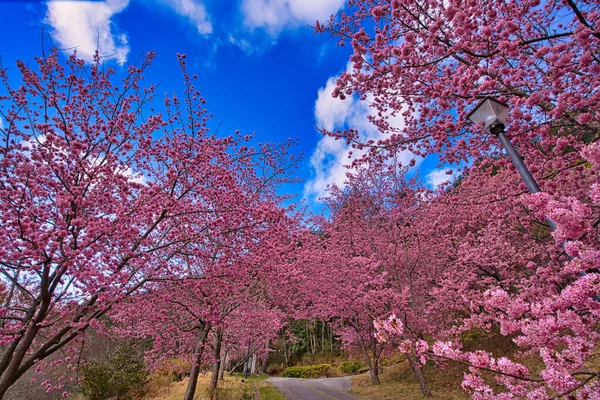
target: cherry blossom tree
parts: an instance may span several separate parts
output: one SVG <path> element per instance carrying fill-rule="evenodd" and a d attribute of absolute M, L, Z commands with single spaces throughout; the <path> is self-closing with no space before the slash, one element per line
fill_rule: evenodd
<path fill-rule="evenodd" d="M 424 326 L 418 316 L 421 312 L 420 307 L 425 301 L 426 295 L 415 282 L 423 278 L 424 269 L 417 268 L 419 261 L 418 238 L 410 228 L 415 222 L 410 210 L 426 199 L 429 191 L 417 188 L 415 182 L 405 182 L 404 177 L 406 169 L 381 164 L 376 169 L 373 165 L 354 174 L 348 174 L 347 188 L 332 188 L 328 204 L 332 214 L 330 219 L 315 219 L 317 233 L 308 233 L 302 240 L 297 266 L 298 281 L 288 280 L 290 284 L 299 286 L 300 299 L 307 302 L 299 308 L 308 316 L 315 316 L 330 321 L 337 329 L 348 349 L 355 348 L 363 355 L 371 374 L 373 384 L 379 384 L 379 359 L 384 348 L 376 339 L 373 323 L 376 318 L 389 314 L 390 310 L 402 309 L 407 323 L 413 328 L 415 336 L 423 333 Z M 420 378 L 420 365 L 411 358 L 411 365 Z"/>
<path fill-rule="evenodd" d="M 209 361 L 213 365 L 210 391 L 216 390 L 224 352 L 232 358 L 246 352 L 246 342 L 251 341 L 253 353 L 265 347 L 266 342 L 275 336 L 280 328 L 282 315 L 269 304 L 268 283 L 270 267 L 285 250 L 289 235 L 287 219 L 276 206 L 268 214 L 264 207 L 243 207 L 246 213 L 258 212 L 244 227 L 237 230 L 230 229 L 223 235 L 211 235 L 209 242 L 203 245 L 203 251 L 212 250 L 199 257 L 186 255 L 185 264 L 174 274 L 164 275 L 163 279 L 147 288 L 147 292 L 120 305 L 116 318 L 118 328 L 114 330 L 122 335 L 153 339 L 153 348 L 149 355 L 156 365 L 169 358 L 182 357 L 191 361 L 190 377 L 185 398 L 193 399 L 201 365 Z M 206 349 L 212 347 L 212 354 L 207 354 Z M 146 310 L 155 310 L 149 316 Z"/>
<path fill-rule="evenodd" d="M 204 101 L 186 70 L 185 55 L 179 56 L 185 90 L 181 99 L 175 94 L 166 97 L 162 114 L 152 108 L 155 87 L 142 87 L 143 73 L 155 56 L 151 52 L 137 65 L 130 66 L 120 81 L 113 69 L 104 67 L 98 55 L 90 67 L 74 55 L 62 61 L 56 50 L 45 56 L 36 59 L 37 70 L 22 62 L 17 63 L 22 78 L 20 87 L 12 88 L 5 68 L 0 73 L 4 87 L 0 107 L 4 125 L 0 130 L 2 136 L 0 192 L 0 219 L 3 232 L 0 256 L 2 280 L 6 287 L 1 312 L 0 398 L 10 386 L 33 366 L 44 367 L 44 359 L 71 344 L 122 300 L 138 293 L 150 283 L 181 272 L 186 268 L 185 259 L 209 258 L 213 239 L 234 236 L 245 224 L 260 225 L 271 215 L 283 213 L 267 203 L 260 203 L 263 187 L 279 181 L 281 173 L 295 164 L 295 158 L 288 154 L 289 145 L 261 144 L 257 147 L 247 146 L 252 137 L 239 135 L 220 137 L 209 134 L 210 115 L 203 107 Z M 257 204 L 250 217 L 246 207 Z M 256 167 L 263 167 L 264 174 L 256 175 Z"/>
<path fill-rule="evenodd" d="M 462 386 L 475 398 L 504 398 L 490 382 L 490 372 L 494 373 L 495 385 L 500 385 L 513 396 L 532 396 L 536 398 L 551 398 L 552 394 L 573 395 L 584 398 L 598 389 L 597 372 L 593 367 L 587 368 L 595 357 L 598 340 L 596 328 L 598 310 L 597 293 L 599 289 L 597 269 L 590 258 L 598 246 L 596 232 L 598 211 L 594 204 L 583 204 L 574 198 L 557 198 L 547 194 L 525 195 L 514 182 L 518 178 L 507 168 L 497 169 L 492 159 L 487 168 L 481 165 L 473 169 L 458 185 L 423 202 L 415 214 L 420 232 L 431 239 L 422 244 L 433 251 L 427 261 L 425 269 L 434 271 L 429 280 L 420 282 L 429 297 L 429 303 L 422 313 L 422 319 L 437 322 L 429 325 L 428 333 L 438 341 L 423 341 L 410 336 L 410 327 L 399 316 L 398 310 L 392 310 L 395 316 L 375 322 L 381 341 L 400 342 L 398 350 L 410 356 L 413 352 L 423 360 L 451 359 L 467 365 L 469 369 Z M 498 329 L 500 334 L 511 338 L 518 350 L 513 354 L 494 354 L 484 349 L 462 351 L 461 335 L 474 328 L 489 330 Z M 520 361 L 523 355 L 536 355 L 545 367 L 538 375 L 533 373 Z M 551 236 L 545 217 L 556 220 L 559 227 Z M 582 153 L 593 161 L 595 144 Z M 579 259 L 581 253 L 586 255 L 585 262 Z"/>
<path fill-rule="evenodd" d="M 317 30 L 330 33 L 353 47 L 352 68 L 339 77 L 334 97 L 358 96 L 377 110 L 371 120 L 384 136 L 379 142 L 365 141 L 356 129 L 326 133 L 345 140 L 364 153 L 362 160 L 379 161 L 405 149 L 417 155 L 439 154 L 441 162 L 465 162 L 462 181 L 454 188 L 448 187 L 420 206 L 419 231 L 430 235 L 439 255 L 429 261 L 436 277 L 421 289 L 433 297 L 426 313 L 438 316 L 440 326 L 431 333 L 437 338 L 450 337 L 452 344 L 437 342 L 430 354 L 462 361 L 470 366 L 462 386 L 476 398 L 503 398 L 528 395 L 533 398 L 547 398 L 554 395 L 585 397 L 597 391 L 597 370 L 588 368 L 598 344 L 594 324 L 597 319 L 597 267 L 592 260 L 597 248 L 598 209 L 594 189 L 598 183 L 595 153 L 598 130 L 598 3 L 593 1 L 507 1 L 473 2 L 433 1 L 349 1 L 346 9 L 325 24 L 317 24 Z M 529 197 L 507 158 L 502 155 L 496 139 L 480 132 L 480 127 L 467 122 L 466 115 L 479 98 L 491 95 L 510 103 L 508 134 L 545 193 Z M 500 327 L 501 334 L 511 336 L 525 354 L 537 354 L 546 367 L 537 377 L 515 360 L 482 352 L 461 352 L 459 333 L 474 327 Z M 496 371 L 496 379 L 510 394 L 495 393 L 482 371 Z M 558 228 L 551 234 L 547 219 L 554 221 Z M 402 117 L 404 125 L 392 124 L 392 117 Z M 407 327 L 403 322 L 396 334 L 405 335 Z"/>
<path fill-rule="evenodd" d="M 338 38 L 340 45 L 352 45 L 352 68 L 340 75 L 333 95 L 342 99 L 353 94 L 369 102 L 378 111 L 371 120 L 385 136 L 380 142 L 364 141 L 354 129 L 330 134 L 350 141 L 357 148 L 370 148 L 363 158 L 386 156 L 386 150 L 407 149 L 418 155 L 438 153 L 443 161 L 454 162 L 478 157 L 498 147 L 495 139 L 481 133 L 479 127 L 469 124 L 465 117 L 479 97 L 495 96 L 511 104 L 509 135 L 524 156 L 536 166 L 550 159 L 557 171 L 572 167 L 578 158 L 554 153 L 554 146 L 581 149 L 584 143 L 597 138 L 598 84 L 600 32 L 598 26 L 598 4 L 594 1 L 555 1 L 523 0 L 475 2 L 431 0 L 418 1 L 350 0 L 344 10 L 325 24 L 317 23 L 316 30 L 329 33 Z M 391 116 L 402 116 L 403 126 L 390 123 Z"/>

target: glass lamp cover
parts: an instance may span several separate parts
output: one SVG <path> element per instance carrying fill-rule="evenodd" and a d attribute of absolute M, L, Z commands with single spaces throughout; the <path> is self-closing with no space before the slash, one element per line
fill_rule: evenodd
<path fill-rule="evenodd" d="M 475 123 L 483 122 L 485 131 L 489 132 L 489 128 L 496 123 L 501 123 L 505 125 L 508 117 L 508 105 L 497 100 L 491 97 L 485 97 L 471 113 L 467 115 L 468 119 Z"/>

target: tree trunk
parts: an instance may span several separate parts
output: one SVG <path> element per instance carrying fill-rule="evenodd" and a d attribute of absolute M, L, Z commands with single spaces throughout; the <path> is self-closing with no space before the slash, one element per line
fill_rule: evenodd
<path fill-rule="evenodd" d="M 255 352 L 252 356 L 251 370 L 251 374 L 256 375 L 257 357 Z"/>
<path fill-rule="evenodd" d="M 287 343 L 284 344 L 283 352 L 286 366 L 290 366 L 290 363 L 288 357 L 288 352 Z"/>
<path fill-rule="evenodd" d="M 213 356 L 214 360 L 212 368 L 212 372 L 211 379 L 209 387 L 209 391 L 214 399 L 214 392 L 217 388 L 219 375 L 221 364 L 221 356 L 222 336 L 223 336 L 221 327 L 216 329 L 215 340 L 215 344 Z"/>
<path fill-rule="evenodd" d="M 379 375 L 379 366 L 378 359 L 374 359 L 373 362 L 373 372 L 371 376 L 372 384 L 373 385 L 378 385 L 380 384 Z"/>
<path fill-rule="evenodd" d="M 418 381 L 424 397 L 432 397 L 432 394 L 428 386 L 423 373 L 422 368 L 419 364 L 414 354 L 414 350 L 411 350 L 412 355 L 407 355 L 407 358 L 412 369 L 416 376 Z"/>
<path fill-rule="evenodd" d="M 198 341 L 196 346 L 194 350 L 195 356 L 190 373 L 189 381 L 184 398 L 184 400 L 193 400 L 197 384 L 197 382 L 200 370 L 200 365 L 203 353 L 209 332 L 211 328 L 211 323 L 205 323 L 198 337 Z"/>
<path fill-rule="evenodd" d="M 358 336 L 358 341 L 361 348 L 365 356 L 366 361 L 369 371 L 373 385 L 380 385 L 379 376 L 379 369 L 377 353 L 377 343 L 374 336 L 371 334 L 371 340 L 370 346 L 367 346 L 360 335 L 360 331 L 354 326 L 353 326 Z"/>
<path fill-rule="evenodd" d="M 267 355 L 262 366 L 262 368 L 261 370 L 263 374 L 267 374 L 269 357 L 269 353 L 267 350 Z M 270 341 L 268 341 L 265 347 L 268 350 L 270 346 Z"/>
<path fill-rule="evenodd" d="M 0 378 L 0 399 L 2 399 L 8 390 L 34 363 L 30 363 L 23 362 L 34 341 L 38 334 L 40 325 L 46 316 L 50 305 L 50 298 L 45 288 L 43 291 L 47 295 L 43 296 L 37 309 L 31 308 L 34 314 L 30 317 L 28 326 L 23 335 L 19 338 L 14 340 L 10 345 L 6 346 L 0 364 L 1 371 Z"/>
<path fill-rule="evenodd" d="M 219 380 L 223 381 L 224 379 L 224 372 L 226 368 L 226 365 L 228 361 L 228 352 L 227 350 L 221 360 L 221 363 L 219 371 Z"/>
<path fill-rule="evenodd" d="M 369 370 L 369 374 L 371 377 L 372 385 L 376 385 L 380 384 L 378 373 L 379 374 L 378 368 L 379 369 L 377 360 L 371 360 L 371 358 L 367 353 L 365 358 L 367 366 Z"/>
<path fill-rule="evenodd" d="M 321 321 L 321 351 L 324 352 L 325 348 L 325 329 L 326 329 L 324 321 Z"/>

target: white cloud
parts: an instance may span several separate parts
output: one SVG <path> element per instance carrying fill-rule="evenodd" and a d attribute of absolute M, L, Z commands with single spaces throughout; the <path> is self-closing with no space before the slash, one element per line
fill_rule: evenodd
<path fill-rule="evenodd" d="M 199 34 L 204 35 L 210 35 L 213 31 L 213 27 L 205 7 L 202 3 L 192 0 L 157 0 L 173 9 L 176 13 L 186 18 L 195 25 Z"/>
<path fill-rule="evenodd" d="M 251 28 L 264 28 L 274 37 L 285 28 L 293 28 L 303 24 L 313 24 L 318 20 L 326 20 L 331 14 L 335 14 L 343 5 L 346 0 L 242 0 L 242 9 L 245 25 Z"/>
<path fill-rule="evenodd" d="M 247 55 L 249 56 L 255 53 L 257 49 L 247 40 L 243 38 L 237 38 L 230 34 L 228 38 L 229 43 L 230 43 L 237 47 L 241 50 Z"/>
<path fill-rule="evenodd" d="M 125 170 L 119 173 L 124 176 L 127 177 L 130 182 L 133 182 L 138 184 L 145 185 L 148 183 L 148 179 L 146 178 L 144 174 L 134 171 L 130 166 Z"/>
<path fill-rule="evenodd" d="M 129 50 L 127 38 L 125 34 L 118 31 L 116 26 L 111 20 L 114 15 L 123 11 L 129 5 L 129 0 L 107 0 L 103 2 L 97 1 L 51 1 L 47 3 L 46 22 L 53 27 L 52 36 L 58 43 L 59 48 L 77 48 L 78 56 L 87 61 L 92 61 L 97 48 L 102 56 L 114 59 L 121 63 L 126 61 Z"/>
<path fill-rule="evenodd" d="M 112 18 L 123 11 L 128 7 L 130 0 L 82 1 L 53 0 L 47 3 L 48 10 L 44 21 L 53 27 L 51 34 L 61 48 L 69 49 L 76 48 L 79 57 L 88 62 L 93 60 L 94 53 L 98 49 L 101 56 L 110 59 L 114 59 L 121 63 L 126 61 L 129 49 L 126 33 L 120 32 Z M 213 33 L 213 27 L 205 7 L 202 3 L 196 0 L 153 0 L 164 5 L 183 17 L 195 26 L 199 34 L 205 36 Z"/>
<path fill-rule="evenodd" d="M 369 99 L 362 101 L 352 95 L 343 100 L 331 97 L 332 92 L 335 87 L 336 78 L 332 77 L 327 81 L 326 86 L 318 90 L 318 97 L 315 104 L 315 117 L 317 126 L 322 127 L 329 131 L 350 127 L 359 131 L 364 139 L 376 141 L 384 137 L 368 119 L 368 116 L 376 114 L 376 110 L 369 106 Z M 304 190 L 304 197 L 310 200 L 315 200 L 326 195 L 328 186 L 334 184 L 341 187 L 345 182 L 347 169 L 345 165 L 351 164 L 352 160 L 364 154 L 364 150 L 353 149 L 343 141 L 327 136 L 320 139 L 310 159 L 310 163 L 314 176 L 305 183 Z M 399 154 L 397 160 L 405 165 L 413 158 L 418 162 L 422 161 L 411 153 L 407 151 Z M 392 127 L 399 128 L 403 127 L 403 119 L 399 117 L 390 117 L 388 121 Z M 352 158 L 347 156 L 352 149 L 353 151 Z"/>
<path fill-rule="evenodd" d="M 434 189 L 437 189 L 441 185 L 445 183 L 454 181 L 455 177 L 455 171 L 449 169 L 445 169 L 441 170 L 437 169 L 432 171 L 428 174 L 426 176 L 427 183 Z M 451 172 L 450 174 L 447 172 Z"/>

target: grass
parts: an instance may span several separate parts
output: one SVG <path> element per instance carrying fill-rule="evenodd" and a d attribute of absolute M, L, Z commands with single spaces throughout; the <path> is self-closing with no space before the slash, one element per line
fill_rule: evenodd
<path fill-rule="evenodd" d="M 225 374 L 224 381 L 220 381 L 214 397 L 215 400 L 238 400 L 242 399 L 279 400 L 285 400 L 285 396 L 276 388 L 268 382 L 265 382 L 266 376 L 251 376 L 244 378 L 242 374 L 235 374 L 232 376 Z M 181 381 L 175 382 L 165 385 L 157 381 L 152 387 L 149 395 L 143 398 L 143 400 L 180 400 L 184 397 L 187 387 L 189 379 L 187 378 Z M 211 399 L 208 389 L 211 375 L 207 374 L 199 377 L 195 396 L 194 400 L 207 400 Z"/>
<path fill-rule="evenodd" d="M 424 399 L 417 380 L 407 361 L 400 361 L 394 365 L 386 367 L 380 377 L 381 384 L 373 386 L 369 374 L 359 375 L 353 378 L 352 383 L 351 394 L 361 400 L 381 400 L 394 399 L 403 400 Z M 443 369 L 434 366 L 430 361 L 423 369 L 426 381 L 435 399 L 460 400 L 470 398 L 461 387 L 463 375 L 466 370 L 466 366 L 453 362 L 448 362 Z M 495 356 L 514 356 L 517 350 L 516 345 L 512 342 L 512 338 L 503 336 L 496 332 L 485 332 L 475 329 L 464 334 L 462 338 L 462 342 L 466 351 L 479 349 L 491 351 Z M 534 374 L 541 369 L 541 361 L 536 357 L 516 358 L 531 370 Z M 494 389 L 501 390 L 502 388 L 494 383 L 493 375 L 489 382 Z"/>
<path fill-rule="evenodd" d="M 366 374 L 355 376 L 352 380 L 351 395 L 363 400 L 386 400 L 390 399 L 405 400 L 411 400 L 424 398 L 416 378 L 406 360 L 404 362 L 384 368 L 384 372 L 380 374 L 380 385 L 372 385 L 370 376 Z M 461 387 L 463 366 L 454 368 L 448 364 L 444 371 L 432 365 L 425 365 L 424 374 L 434 398 L 448 400 L 460 400 L 469 398 Z"/>
<path fill-rule="evenodd" d="M 269 386 L 263 386 L 258 389 L 259 390 L 260 400 L 286 400 L 286 398 L 281 391 L 272 385 L 268 384 L 267 385 Z"/>

